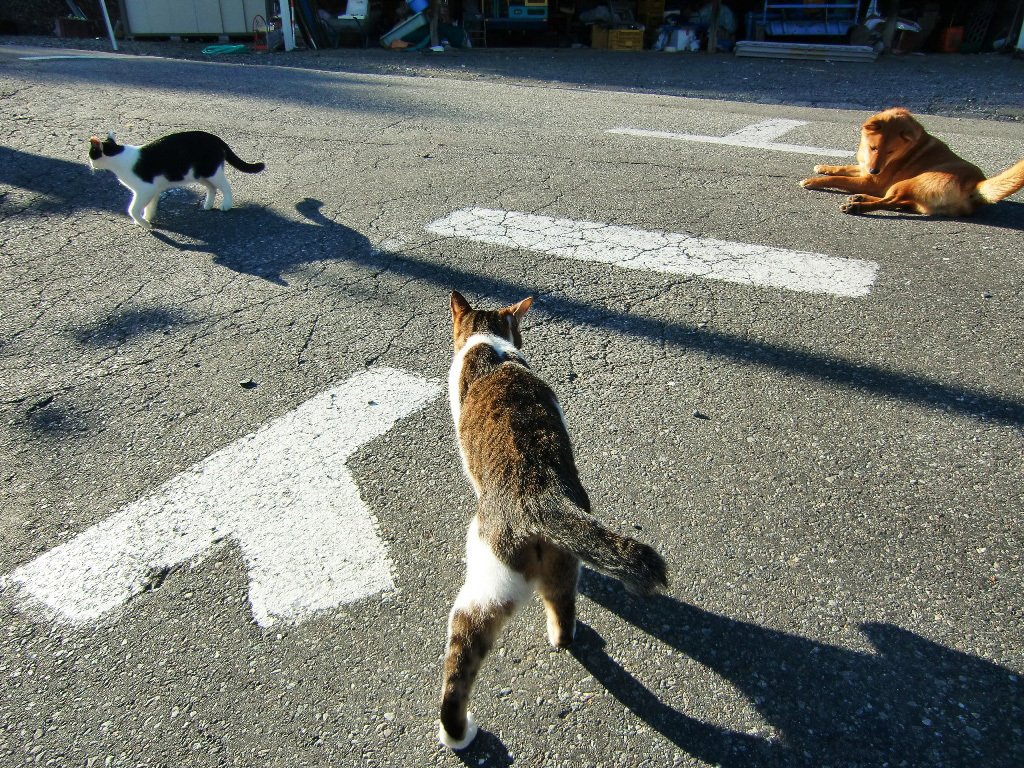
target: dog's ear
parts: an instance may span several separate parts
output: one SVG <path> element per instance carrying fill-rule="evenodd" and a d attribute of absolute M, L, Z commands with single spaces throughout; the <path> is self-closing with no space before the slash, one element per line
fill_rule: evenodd
<path fill-rule="evenodd" d="M 920 123 L 905 109 L 893 110 L 897 129 L 896 135 L 903 141 L 909 144 L 919 141 L 924 134 L 924 130 Z"/>
<path fill-rule="evenodd" d="M 905 122 L 900 128 L 899 137 L 908 144 L 913 144 L 919 141 L 924 132 L 923 128 L 915 121 L 911 119 Z"/>

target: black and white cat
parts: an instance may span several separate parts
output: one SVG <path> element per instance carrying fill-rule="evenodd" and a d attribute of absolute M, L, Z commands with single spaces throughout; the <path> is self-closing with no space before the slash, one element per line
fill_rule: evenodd
<path fill-rule="evenodd" d="M 449 373 L 449 397 L 463 467 L 477 493 L 478 505 L 468 531 L 466 548 L 467 576 L 450 613 L 443 675 L 439 738 L 442 743 L 457 750 L 469 746 L 478 730 L 468 710 L 471 691 L 482 664 L 502 628 L 519 604 L 536 590 L 546 606 L 548 639 L 557 649 L 569 646 L 574 638 L 577 582 L 581 560 L 622 582 L 633 594 L 650 595 L 668 584 L 665 560 L 648 545 L 608 530 L 590 515 L 590 502 L 579 478 L 564 417 L 553 390 L 532 372 L 520 350 L 522 343 L 519 322 L 532 303 L 531 297 L 499 311 L 474 310 L 460 293 L 451 293 L 455 355 Z"/>
<path fill-rule="evenodd" d="M 92 169 L 108 169 L 115 173 L 119 181 L 135 193 L 127 211 L 134 222 L 148 229 L 152 227 L 159 196 L 166 189 L 199 183 L 206 187 L 207 192 L 203 207 L 207 211 L 213 208 L 217 190 L 222 194 L 220 209 L 227 212 L 232 204 L 231 186 L 224 172 L 225 161 L 245 173 L 258 173 L 266 167 L 262 162 L 251 164 L 240 160 L 223 140 L 216 136 L 202 131 L 188 131 L 170 134 L 143 146 L 121 145 L 117 143 L 112 132 L 102 141 L 94 137 L 90 139 L 89 159 Z"/>

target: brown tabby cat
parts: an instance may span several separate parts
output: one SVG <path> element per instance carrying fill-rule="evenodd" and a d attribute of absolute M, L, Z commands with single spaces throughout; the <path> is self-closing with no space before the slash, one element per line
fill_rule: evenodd
<path fill-rule="evenodd" d="M 590 516 L 590 501 L 580 482 L 564 417 L 553 391 L 533 373 L 521 353 L 520 320 L 533 302 L 532 297 L 499 311 L 474 310 L 460 293 L 451 293 L 455 355 L 449 374 L 449 395 L 463 466 L 478 495 L 478 508 L 467 533 L 467 577 L 450 614 L 443 678 L 439 740 L 450 748 L 463 749 L 473 741 L 478 729 L 467 709 L 472 688 L 482 664 L 506 620 L 533 591 L 538 592 L 546 608 L 549 641 L 558 649 L 571 645 L 575 631 L 575 603 L 580 560 L 622 581 L 630 592 L 647 596 L 668 585 L 666 563 L 651 547 L 608 530 Z"/>

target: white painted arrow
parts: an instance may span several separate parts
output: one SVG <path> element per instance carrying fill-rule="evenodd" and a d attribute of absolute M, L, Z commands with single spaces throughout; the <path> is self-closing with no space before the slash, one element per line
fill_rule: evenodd
<path fill-rule="evenodd" d="M 739 130 L 721 137 L 692 134 L 645 130 L 624 127 L 608 129 L 607 133 L 621 134 L 653 138 L 659 138 L 756 148 L 777 151 L 837 157 L 853 157 L 855 152 L 847 150 L 824 148 L 779 142 L 774 140 L 792 129 L 807 124 L 807 121 L 784 119 L 767 120 L 747 126 Z"/>
<path fill-rule="evenodd" d="M 256 622 L 265 628 L 278 620 L 297 624 L 314 611 L 326 609 L 393 588 L 392 566 L 372 513 L 364 503 L 345 462 L 358 448 L 389 430 L 396 421 L 424 407 L 441 392 L 440 384 L 397 369 L 377 368 L 356 375 L 255 432 L 231 444 L 164 484 L 155 494 L 120 509 L 112 516 L 6 576 L 0 585 L 16 587 L 25 603 L 41 606 L 56 618 L 77 624 L 95 620 L 157 583 L 169 569 L 189 561 L 199 561 L 230 541 L 238 543 L 249 569 L 249 599 Z"/>
<path fill-rule="evenodd" d="M 744 284 L 777 287 L 797 291 L 857 297 L 869 294 L 878 270 L 878 264 L 872 261 L 842 258 L 813 253 L 664 232 L 658 232 L 608 224 L 481 208 L 465 208 L 427 225 L 428 230 L 441 235 L 536 251 L 564 258 L 610 264 L 623 268 L 689 275 Z"/>

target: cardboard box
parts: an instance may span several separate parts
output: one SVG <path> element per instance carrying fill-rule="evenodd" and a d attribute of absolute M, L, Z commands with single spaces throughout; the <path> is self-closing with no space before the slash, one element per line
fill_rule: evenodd
<path fill-rule="evenodd" d="M 591 48 L 604 48 L 614 50 L 644 50 L 644 30 L 622 29 L 613 29 L 607 30 L 593 24 Z"/>

